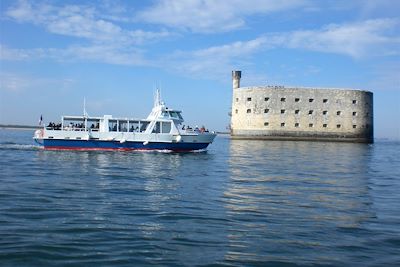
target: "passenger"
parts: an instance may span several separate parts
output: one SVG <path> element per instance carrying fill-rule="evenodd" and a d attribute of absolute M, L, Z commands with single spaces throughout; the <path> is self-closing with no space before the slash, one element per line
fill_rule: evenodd
<path fill-rule="evenodd" d="M 185 130 L 185 125 L 183 125 L 182 128 L 182 130 Z"/>
<path fill-rule="evenodd" d="M 90 128 L 93 129 L 94 128 L 94 124 L 92 123 Z"/>

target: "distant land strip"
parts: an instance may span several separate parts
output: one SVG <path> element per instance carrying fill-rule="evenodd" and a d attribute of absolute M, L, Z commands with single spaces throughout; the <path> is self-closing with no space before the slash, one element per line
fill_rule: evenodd
<path fill-rule="evenodd" d="M 43 128 L 43 126 L 39 126 L 25 125 L 16 125 L 4 124 L 0 124 L 0 128 L 3 129 L 25 129 L 30 130 Z"/>

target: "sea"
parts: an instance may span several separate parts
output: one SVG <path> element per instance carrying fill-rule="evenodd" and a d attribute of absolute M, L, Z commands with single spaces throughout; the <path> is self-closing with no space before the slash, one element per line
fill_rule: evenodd
<path fill-rule="evenodd" d="M 46 151 L 35 145 L 32 139 L 33 130 L 1 130 L 0 135 L 0 266 L 400 266 L 400 141 L 378 140 L 373 144 L 310 142 L 231 140 L 228 135 L 219 135 L 206 151 L 193 153 L 98 151 Z"/>

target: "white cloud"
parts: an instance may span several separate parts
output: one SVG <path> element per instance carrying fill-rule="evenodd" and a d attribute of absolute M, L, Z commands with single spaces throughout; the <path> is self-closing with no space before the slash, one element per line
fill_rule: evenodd
<path fill-rule="evenodd" d="M 155 31 L 145 31 L 141 29 L 130 30 L 122 28 L 123 27 L 103 18 L 109 15 L 112 16 L 119 13 L 124 12 L 123 8 L 119 8 L 111 9 L 110 13 L 105 13 L 94 7 L 85 5 L 65 5 L 60 7 L 44 3 L 30 2 L 22 0 L 15 5 L 11 7 L 6 11 L 6 15 L 10 18 L 22 23 L 30 23 L 45 28 L 48 32 L 65 36 L 76 37 L 64 48 L 46 48 L 24 49 L 15 49 L 0 45 L 1 52 L 0 56 L 2 60 L 54 59 L 60 61 L 68 61 L 85 60 L 104 63 L 122 65 L 149 65 L 149 61 L 144 59 L 144 51 L 141 47 L 146 44 L 171 36 L 171 33 L 165 30 Z M 109 7 L 109 3 L 105 2 L 105 7 Z"/>
<path fill-rule="evenodd" d="M 176 52 L 171 56 L 163 60 L 163 62 L 168 62 L 161 65 L 178 72 L 200 77 L 204 75 L 211 78 L 216 78 L 227 73 L 226 70 L 230 70 L 234 68 L 241 67 L 249 64 L 245 58 L 250 57 L 261 50 L 266 42 L 266 38 L 262 37 L 247 41 L 240 41 L 220 46 L 211 47 L 194 51 L 180 51 Z"/>
<path fill-rule="evenodd" d="M 399 19 L 374 19 L 350 23 L 326 25 L 317 29 L 270 33 L 263 34 L 251 40 L 234 42 L 191 51 L 167 51 L 171 56 L 161 56 L 159 61 L 147 58 L 148 47 L 142 46 L 143 44 L 171 36 L 170 32 L 165 30 L 157 31 L 129 30 L 104 18 L 110 15 L 122 14 L 127 11 L 119 5 L 109 14 L 99 12 L 98 8 L 86 5 L 65 5 L 60 7 L 36 2 L 19 1 L 18 4 L 8 9 L 6 13 L 8 17 L 21 22 L 29 22 L 45 28 L 48 32 L 69 36 L 76 37 L 76 42 L 63 48 L 13 49 L 0 45 L 2 60 L 22 60 L 48 58 L 63 61 L 86 60 L 111 64 L 143 66 L 156 65 L 170 68 L 193 75 L 208 72 L 215 76 L 216 71 L 251 65 L 252 57 L 268 49 L 278 48 L 307 50 L 328 53 L 334 53 L 357 58 L 373 57 L 400 54 L 400 39 L 398 35 Z M 235 29 L 244 25 L 246 16 L 289 10 L 293 8 L 310 6 L 307 0 L 283 0 L 279 1 L 259 0 L 244 1 L 238 0 L 226 1 L 196 0 L 180 1 L 160 0 L 153 6 L 137 15 L 143 20 L 175 27 L 181 27 L 196 31 L 221 31 Z M 83 39 L 84 43 L 78 42 Z"/>
<path fill-rule="evenodd" d="M 148 66 L 152 64 L 151 62 L 144 57 L 144 53 L 142 50 L 133 48 L 124 48 L 109 46 L 111 45 L 97 44 L 84 46 L 80 45 L 73 45 L 63 49 L 52 48 L 26 49 L 19 49 L 9 48 L 0 44 L 0 60 L 7 61 L 24 61 L 46 59 L 50 59 L 62 62 L 72 62 L 84 60 L 85 61 L 98 62 L 117 65 Z"/>
<path fill-rule="evenodd" d="M 319 30 L 314 30 L 296 31 L 286 34 L 278 34 L 274 36 L 276 40 L 280 40 L 280 44 L 289 48 L 297 48 L 323 52 L 342 54 L 350 56 L 354 58 L 360 58 L 368 56 L 383 56 L 393 54 L 399 54 L 400 37 L 391 34 L 400 24 L 398 19 L 376 19 L 374 20 L 368 20 L 360 22 L 343 24 L 342 25 L 332 24 L 326 26 Z"/>
<path fill-rule="evenodd" d="M 159 0 L 155 5 L 139 13 L 138 18 L 147 22 L 159 24 L 184 29 L 188 29 L 194 32 L 220 32 L 232 30 L 239 28 L 245 25 L 245 17 L 254 14 L 265 14 L 292 9 L 306 5 L 309 0 L 249 0 L 245 1 L 241 0 L 219 1 L 207 0 Z"/>
<path fill-rule="evenodd" d="M 379 57 L 390 55 L 400 55 L 400 38 L 392 34 L 399 24 L 399 21 L 394 19 L 379 19 L 339 25 L 337 24 L 331 24 L 316 30 L 285 32 L 264 35 L 249 41 L 241 41 L 194 51 L 178 52 L 171 57 L 164 61 L 170 64 L 169 68 L 174 68 L 178 71 L 193 76 L 200 76 L 206 74 L 210 77 L 218 78 L 229 70 L 236 68 L 243 68 L 251 66 L 255 56 L 260 56 L 263 51 L 270 49 L 277 49 L 281 48 L 307 50 L 318 52 L 333 53 L 349 56 L 356 59 Z"/>
<path fill-rule="evenodd" d="M 59 7 L 41 3 L 32 3 L 21 0 L 18 4 L 8 9 L 6 13 L 7 16 L 21 23 L 26 22 L 32 23 L 46 28 L 49 32 L 67 36 L 82 38 L 98 43 L 100 42 L 105 43 L 119 44 L 120 46 L 137 45 L 171 36 L 165 29 L 157 32 L 138 30 L 130 30 L 124 29 L 117 25 L 103 18 L 108 16 L 91 6 L 79 5 L 66 5 Z"/>

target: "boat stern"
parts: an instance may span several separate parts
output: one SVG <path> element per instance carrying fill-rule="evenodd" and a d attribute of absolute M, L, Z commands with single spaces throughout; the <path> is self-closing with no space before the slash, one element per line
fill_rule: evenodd
<path fill-rule="evenodd" d="M 35 131 L 34 134 L 33 138 L 36 143 L 41 146 L 45 145 L 44 144 L 43 140 L 44 138 L 44 129 L 39 129 Z"/>

